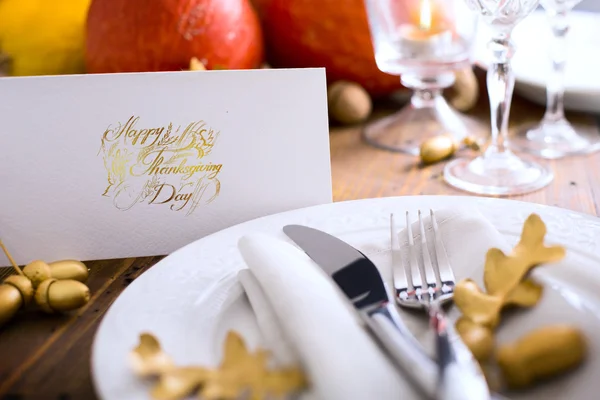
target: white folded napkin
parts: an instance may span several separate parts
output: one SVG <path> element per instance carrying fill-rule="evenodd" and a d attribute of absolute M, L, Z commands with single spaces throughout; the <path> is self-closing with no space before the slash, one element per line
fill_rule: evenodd
<path fill-rule="evenodd" d="M 415 390 L 392 365 L 385 353 L 360 324 L 348 302 L 334 283 L 307 255 L 292 244 L 279 239 L 261 234 L 252 234 L 242 238 L 239 243 L 239 249 L 249 269 L 240 271 L 238 276 L 254 311 L 262 334 L 277 360 L 284 365 L 300 363 L 311 381 L 314 399 L 378 399 L 419 398 Z M 438 210 L 436 216 L 448 256 L 458 280 L 469 275 L 479 282 L 485 254 L 490 247 L 508 248 L 506 241 L 488 221 L 474 210 Z M 369 257 L 380 267 L 383 278 L 391 282 L 391 258 L 389 252 L 381 251 Z M 417 313 L 402 313 L 407 323 L 420 338 L 427 327 L 425 316 Z M 401 243 L 406 247 L 405 232 L 399 232 Z M 418 226 L 415 222 L 412 233 L 418 234 Z"/>
<path fill-rule="evenodd" d="M 245 286 L 250 299 L 260 297 L 261 288 L 266 301 L 252 301 L 253 307 L 269 303 L 274 315 L 268 316 L 269 310 L 254 308 L 259 320 L 263 323 L 261 331 L 269 331 L 274 328 L 272 320 L 277 320 L 283 334 L 274 334 L 275 337 L 286 337 L 306 372 L 316 397 L 320 399 L 396 399 L 399 393 L 409 390 L 386 357 L 367 333 L 362 329 L 334 286 L 306 255 L 289 243 L 260 234 L 243 237 L 239 243 L 240 251 L 259 284 Z M 252 280 L 244 280 L 242 284 L 246 285 Z M 292 354 L 286 354 L 290 362 Z"/>

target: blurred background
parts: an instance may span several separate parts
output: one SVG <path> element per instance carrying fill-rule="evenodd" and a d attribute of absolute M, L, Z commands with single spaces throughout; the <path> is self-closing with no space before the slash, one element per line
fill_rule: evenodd
<path fill-rule="evenodd" d="M 342 80 L 354 82 L 374 98 L 384 97 L 404 89 L 398 78 L 380 71 L 376 64 L 363 0 L 34 0 L 0 0 L 0 76 L 25 76 L 160 71 L 305 67 L 325 67 L 329 84 Z M 600 0 L 583 0 L 575 9 L 600 12 Z"/>

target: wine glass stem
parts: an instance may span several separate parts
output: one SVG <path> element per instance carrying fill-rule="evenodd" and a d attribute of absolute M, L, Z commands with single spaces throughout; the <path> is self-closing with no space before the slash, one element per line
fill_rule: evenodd
<path fill-rule="evenodd" d="M 510 62 L 513 50 L 509 34 L 504 34 L 496 37 L 490 41 L 489 45 L 493 58 L 491 67 L 487 72 L 487 85 L 490 104 L 491 116 L 491 141 L 486 150 L 483 156 L 489 156 L 494 154 L 507 152 L 509 114 L 510 110 L 515 79 Z"/>
<path fill-rule="evenodd" d="M 401 76 L 401 81 L 404 86 L 412 89 L 413 93 L 411 100 L 412 106 L 416 108 L 421 108 L 433 106 L 441 94 L 442 90 L 452 85 L 455 81 L 455 77 L 453 73 L 441 73 L 436 75 L 429 75 L 425 76 L 413 74 L 405 74 Z"/>
<path fill-rule="evenodd" d="M 435 103 L 436 98 L 441 95 L 441 89 L 416 89 L 413 93 L 411 98 L 411 102 L 413 107 L 418 109 L 426 107 L 432 107 Z"/>
<path fill-rule="evenodd" d="M 564 118 L 564 73 L 567 55 L 567 46 L 566 39 L 569 28 L 567 17 L 568 10 L 555 11 L 549 10 L 547 14 L 549 19 L 552 32 L 552 42 L 550 45 L 550 54 L 552 65 L 552 70 L 547 85 L 547 105 L 544 119 L 550 122 L 558 121 Z"/>

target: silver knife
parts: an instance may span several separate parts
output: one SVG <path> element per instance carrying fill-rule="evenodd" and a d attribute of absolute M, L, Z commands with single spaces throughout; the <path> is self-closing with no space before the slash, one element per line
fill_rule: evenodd
<path fill-rule="evenodd" d="M 437 365 L 426 353 L 403 322 L 388 295 L 385 285 L 377 268 L 364 254 L 337 238 L 326 233 L 309 227 L 298 225 L 288 225 L 283 228 L 284 233 L 290 238 L 333 279 L 352 303 L 367 326 L 373 334 L 389 352 L 393 360 L 424 395 L 431 399 L 436 397 L 438 377 Z"/>

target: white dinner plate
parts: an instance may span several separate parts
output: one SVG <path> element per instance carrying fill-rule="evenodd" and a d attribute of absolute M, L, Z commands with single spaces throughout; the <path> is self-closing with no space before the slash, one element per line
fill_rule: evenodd
<path fill-rule="evenodd" d="M 569 110 L 594 113 L 600 113 L 600 13 L 574 10 L 569 15 L 571 27 L 567 37 L 568 49 L 565 77 L 565 108 Z M 551 45 L 551 33 L 548 21 L 543 10 L 537 10 L 521 22 L 514 30 L 512 38 L 516 49 L 512 62 L 516 80 L 515 91 L 522 96 L 540 105 L 546 105 L 546 86 L 551 70 L 551 63 L 548 50 Z M 489 64 L 489 53 L 486 47 L 490 36 L 490 29 L 480 22 L 475 48 L 475 63 L 485 70 Z"/>
<path fill-rule="evenodd" d="M 262 344 L 254 316 L 244 296 L 229 298 L 223 296 L 234 284 L 236 271 L 246 267 L 237 248 L 237 242 L 243 235 L 254 232 L 271 234 L 286 240 L 281 228 L 288 223 L 305 224 L 338 236 L 371 257 L 377 263 L 389 258 L 389 213 L 431 208 L 436 209 L 466 206 L 480 211 L 512 244 L 516 243 L 525 220 L 531 213 L 538 213 L 548 226 L 547 242 L 561 243 L 567 247 L 567 258 L 559 264 L 538 269 L 546 285 L 564 300 L 567 308 L 552 310 L 553 322 L 575 322 L 582 328 L 590 343 L 589 357 L 584 367 L 562 379 L 510 398 L 516 399 L 561 398 L 586 399 L 598 386 L 594 378 L 600 376 L 600 295 L 600 221 L 595 217 L 557 208 L 510 200 L 455 196 L 407 196 L 335 203 L 286 212 L 250 221 L 218 232 L 185 246 L 162 260 L 139 277 L 117 298 L 104 317 L 94 339 L 91 363 L 93 380 L 98 394 L 104 400 L 127 400 L 149 399 L 149 386 L 134 376 L 127 363 L 128 353 L 137 345 L 140 332 L 150 331 L 158 337 L 166 351 L 173 356 L 177 364 L 215 365 L 220 358 L 222 341 L 227 330 L 234 329 L 240 332 L 251 347 Z M 514 334 L 520 334 L 527 324 L 520 320 L 507 327 Z"/>

